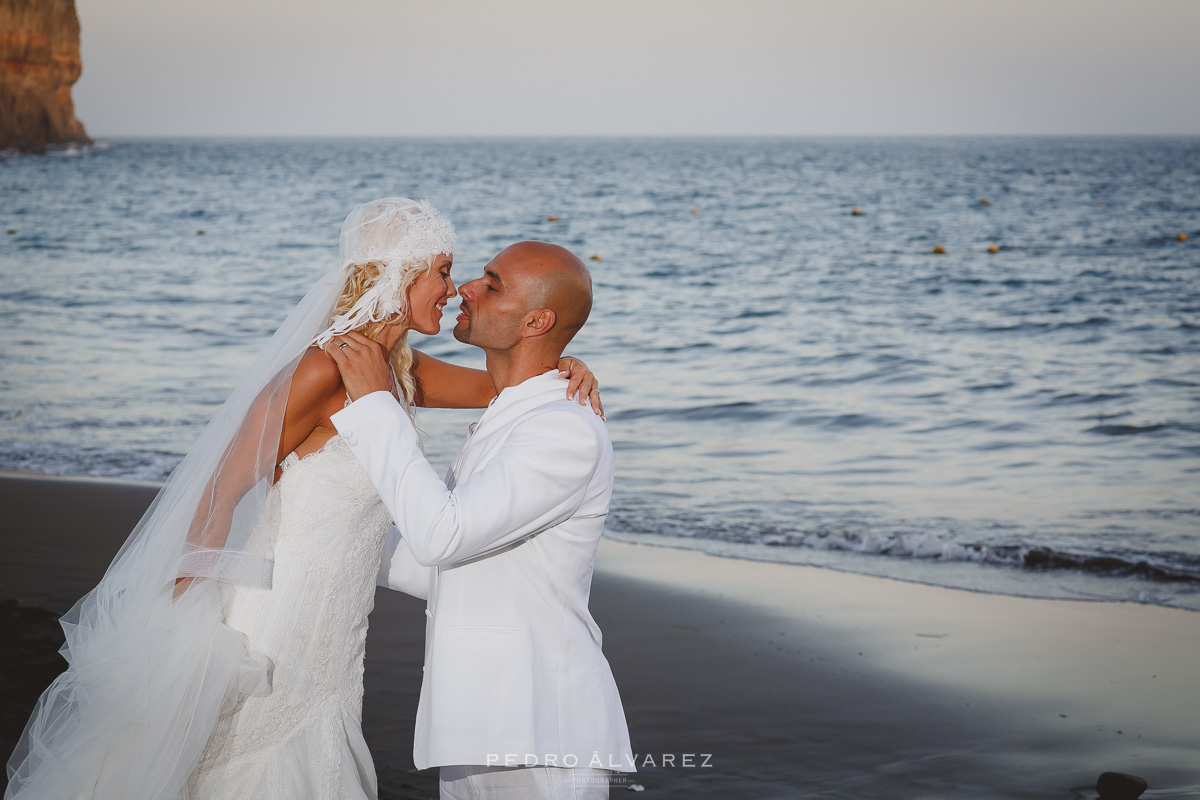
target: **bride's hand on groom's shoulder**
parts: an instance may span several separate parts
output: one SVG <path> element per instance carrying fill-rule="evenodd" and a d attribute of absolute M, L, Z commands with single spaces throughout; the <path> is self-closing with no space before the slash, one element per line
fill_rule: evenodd
<path fill-rule="evenodd" d="M 382 345 L 355 331 L 351 331 L 344 335 L 334 337 L 325 347 L 325 351 L 333 360 L 339 369 L 347 394 L 351 401 L 355 401 L 366 395 L 376 391 L 391 391 L 391 370 L 388 360 L 388 353 Z"/>
<path fill-rule="evenodd" d="M 590 403 L 595 413 L 605 420 L 602 403 L 599 391 L 599 385 L 595 375 L 583 361 L 573 357 L 562 357 L 558 363 L 559 376 L 568 379 L 567 399 L 575 399 L 581 404 Z"/>

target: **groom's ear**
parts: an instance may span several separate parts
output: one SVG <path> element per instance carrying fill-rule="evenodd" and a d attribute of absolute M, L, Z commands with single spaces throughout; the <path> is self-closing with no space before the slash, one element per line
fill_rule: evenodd
<path fill-rule="evenodd" d="M 529 314 L 526 322 L 522 330 L 522 338 L 529 338 L 544 335 L 553 329 L 557 320 L 556 312 L 547 308 L 533 309 Z"/>

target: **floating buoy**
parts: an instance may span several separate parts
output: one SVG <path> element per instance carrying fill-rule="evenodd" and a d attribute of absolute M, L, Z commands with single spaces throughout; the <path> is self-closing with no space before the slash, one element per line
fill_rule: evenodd
<path fill-rule="evenodd" d="M 995 253 L 999 252 L 999 247 L 996 245 L 992 245 L 987 248 L 988 253 Z"/>
<path fill-rule="evenodd" d="M 1106 202 L 1102 201 L 1098 204 L 1102 207 L 1104 207 L 1106 206 Z"/>
<path fill-rule="evenodd" d="M 203 229 L 198 229 L 196 233 L 196 235 L 205 235 L 206 231 Z"/>
<path fill-rule="evenodd" d="M 697 208 L 693 208 L 690 212 L 694 215 L 699 215 L 701 210 Z"/>
<path fill-rule="evenodd" d="M 941 245 L 933 247 L 933 254 L 945 254 L 945 248 Z"/>
<path fill-rule="evenodd" d="M 10 228 L 6 230 L 8 235 L 13 235 L 17 233 L 17 229 L 13 228 Z"/>
<path fill-rule="evenodd" d="M 558 220 L 558 216 L 556 215 L 551 215 L 548 217 L 548 221 L 553 222 L 559 221 Z"/>
<path fill-rule="evenodd" d="M 602 261 L 603 259 L 601 255 L 599 254 L 593 254 L 590 258 L 594 261 Z"/>
<path fill-rule="evenodd" d="M 860 215 L 864 214 L 863 213 L 859 207 L 854 207 L 851 213 L 856 216 Z"/>
<path fill-rule="evenodd" d="M 1188 235 L 1185 233 L 1179 233 L 1176 237 L 1177 241 L 1184 242 L 1188 241 Z"/>
<path fill-rule="evenodd" d="M 992 204 L 990 200 L 985 197 L 980 199 L 980 204 L 984 206 L 989 206 Z"/>

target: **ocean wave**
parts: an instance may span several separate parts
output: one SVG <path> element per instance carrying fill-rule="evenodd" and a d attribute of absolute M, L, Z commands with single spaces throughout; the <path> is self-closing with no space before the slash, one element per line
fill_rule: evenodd
<path fill-rule="evenodd" d="M 1086 319 L 1060 322 L 1020 322 L 1011 324 L 987 325 L 963 330 L 981 333 L 1051 332 L 1065 330 L 1096 328 L 1108 326 L 1114 322 L 1110 318 L 1102 316 L 1093 316 Z"/>
<path fill-rule="evenodd" d="M 689 421 L 724 420 L 742 421 L 761 420 L 778 416 L 778 412 L 772 411 L 752 402 L 735 402 L 727 403 L 677 408 L 637 408 L 625 410 L 609 415 L 613 421 L 626 421 L 650 417 L 666 417 L 678 420 Z"/>
<path fill-rule="evenodd" d="M 1108 424 L 1098 425 L 1086 430 L 1090 433 L 1097 433 L 1109 436 L 1124 436 L 1153 433 L 1163 430 L 1171 426 L 1167 424 L 1162 423 L 1139 426 L 1137 425 L 1120 425 Z"/>
<path fill-rule="evenodd" d="M 76 448 L 51 443 L 11 441 L 0 443 L 0 468 L 59 476 L 77 476 L 160 482 L 165 480 L 182 458 L 179 453 L 137 451 L 112 448 Z"/>
<path fill-rule="evenodd" d="M 1060 572 L 1082 573 L 1101 578 L 1133 578 L 1162 583 L 1200 585 L 1200 555 L 1173 551 L 1149 552 L 1096 550 L 1092 552 L 1071 550 L 1035 541 L 1021 541 L 1021 533 L 1010 533 L 1008 542 L 983 542 L 934 520 L 921 524 L 860 521 L 846 524 L 817 524 L 792 530 L 774 523 L 716 520 L 697 515 L 661 516 L 638 509 L 617 509 L 609 515 L 609 528 L 617 533 L 636 534 L 640 533 L 684 539 L 705 539 L 723 542 L 845 553 L 931 563 L 975 564 L 1045 573 Z"/>
<path fill-rule="evenodd" d="M 874 415 L 858 413 L 850 414 L 800 415 L 792 417 L 790 421 L 792 425 L 818 427 L 835 430 L 844 429 L 853 429 L 867 427 L 891 427 L 897 423 Z"/>
<path fill-rule="evenodd" d="M 1104 392 L 1094 393 L 1065 392 L 1056 395 L 1045 401 L 1045 405 L 1070 405 L 1087 404 L 1117 400 L 1123 400 L 1129 397 L 1129 393 L 1110 393 Z"/>

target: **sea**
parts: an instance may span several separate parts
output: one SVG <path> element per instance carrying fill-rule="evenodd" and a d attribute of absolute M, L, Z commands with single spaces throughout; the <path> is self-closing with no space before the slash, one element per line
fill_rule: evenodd
<path fill-rule="evenodd" d="M 1200 137 L 909 138 L 115 139 L 34 156 L 6 154 L 0 162 L 0 469 L 161 482 L 178 462 L 289 309 L 336 260 L 339 224 L 354 205 L 390 194 L 429 200 L 452 218 L 460 235 L 452 277 L 471 280 L 500 248 L 526 238 L 562 243 L 588 262 L 597 292 L 591 319 L 568 350 L 597 372 L 618 463 L 607 535 L 615 539 L 747 559 L 793 563 L 986 592 L 1043 597 L 1137 602 L 1200 609 Z M 418 414 L 429 459 L 444 469 L 478 412 L 426 410 Z M 450 302 L 441 334 L 413 344 L 436 357 L 482 368 L 482 354 L 451 337 L 456 301 Z"/>

